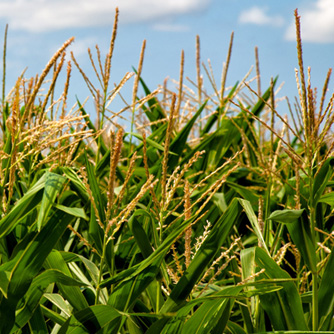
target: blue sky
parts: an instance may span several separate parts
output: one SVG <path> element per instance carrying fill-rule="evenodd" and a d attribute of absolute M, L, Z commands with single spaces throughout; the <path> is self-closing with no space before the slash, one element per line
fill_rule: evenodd
<path fill-rule="evenodd" d="M 221 69 L 226 57 L 231 32 L 234 31 L 235 37 L 227 83 L 230 85 L 243 78 L 254 63 L 254 47 L 258 45 L 259 51 L 263 91 L 269 84 L 270 78 L 279 75 L 279 83 L 286 82 L 278 96 L 286 95 L 292 100 L 297 93 L 294 70 L 297 66 L 296 48 L 293 11 L 297 7 L 302 18 L 302 37 L 304 44 L 304 66 L 311 66 L 313 86 L 318 86 L 320 91 L 328 69 L 333 66 L 334 36 L 334 0 L 277 1 L 269 0 L 114 0 L 0 0 L 0 35 L 4 33 L 5 24 L 9 23 L 7 70 L 7 92 L 24 68 L 28 67 L 26 77 L 34 76 L 41 71 L 54 52 L 70 37 L 75 36 L 75 43 L 71 47 L 78 61 L 89 77 L 93 77 L 86 48 L 94 49 L 97 43 L 103 54 L 107 52 L 113 24 L 115 7 L 120 9 L 120 21 L 112 65 L 112 82 L 119 82 L 125 73 L 132 70 L 132 66 L 137 66 L 142 40 L 147 40 L 144 64 L 142 75 L 152 91 L 167 77 L 178 79 L 181 49 L 185 51 L 185 75 L 195 80 L 196 76 L 195 63 L 195 46 L 196 34 L 201 38 L 201 60 L 206 63 L 210 58 L 217 80 L 220 81 Z M 82 101 L 89 94 L 78 72 L 73 68 L 70 96 L 78 95 Z M 123 91 L 126 99 L 131 101 L 131 82 Z M 114 107 L 114 111 L 121 107 L 116 100 Z M 287 112 L 285 105 L 279 108 L 282 113 Z M 329 88 L 333 91 L 333 83 Z"/>

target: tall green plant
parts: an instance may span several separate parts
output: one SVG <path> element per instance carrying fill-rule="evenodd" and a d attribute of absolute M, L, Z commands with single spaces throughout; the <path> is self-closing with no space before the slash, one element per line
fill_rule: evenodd
<path fill-rule="evenodd" d="M 253 90 L 246 77 L 231 88 L 226 88 L 226 78 L 232 50 L 232 35 L 220 88 L 216 87 L 212 71 L 203 66 L 212 87 L 212 94 L 205 90 L 201 73 L 199 36 L 196 41 L 197 77 L 196 90 L 188 89 L 184 81 L 184 52 L 181 53 L 180 78 L 175 92 L 163 87 L 162 91 L 149 89 L 141 75 L 145 41 L 142 50 L 137 73 L 127 73 L 120 83 L 110 88 L 111 64 L 117 30 L 118 14 L 117 10 L 109 50 L 103 62 L 98 47 L 95 61 L 90 50 L 89 55 L 99 88 L 86 75 L 72 53 L 72 60 L 87 84 L 95 103 L 97 124 L 92 121 L 92 114 L 78 100 L 78 107 L 68 114 L 66 103 L 71 66 L 68 66 L 62 99 L 54 101 L 54 88 L 65 60 L 65 50 L 72 40 L 67 41 L 56 53 L 39 77 L 28 80 L 20 77 L 10 95 L 2 97 L 2 137 L 0 144 L 0 319 L 1 333 L 182 333 L 316 333 L 333 331 L 333 238 L 333 173 L 332 142 L 327 139 L 333 123 L 331 98 L 326 108 L 325 103 L 330 71 L 326 79 L 318 111 L 315 107 L 315 91 L 304 75 L 299 15 L 295 11 L 299 67 L 300 107 L 290 115 L 291 121 L 277 113 L 274 90 L 276 77 L 262 93 L 257 49 L 256 54 L 257 91 Z M 131 102 L 116 114 L 108 107 L 121 89 L 134 76 Z M 131 130 L 127 131 L 116 122 L 116 117 L 131 112 Z M 52 78 L 44 96 L 39 94 L 48 74 Z M 140 84 L 145 97 L 138 96 Z M 283 127 L 277 129 L 277 118 Z"/>

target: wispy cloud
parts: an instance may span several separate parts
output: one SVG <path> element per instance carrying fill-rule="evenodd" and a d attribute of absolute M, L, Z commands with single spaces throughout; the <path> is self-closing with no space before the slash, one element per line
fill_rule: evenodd
<path fill-rule="evenodd" d="M 133 23 L 147 21 L 157 21 L 162 18 L 166 18 L 201 10 L 209 4 L 212 0 L 166 0 L 162 1 L 152 0 L 60 0 L 1 0 L 0 5 L 0 19 L 9 23 L 11 29 L 23 30 L 37 32 L 57 30 L 57 29 L 104 26 L 112 24 L 116 5 L 120 10 L 122 23 Z"/>
<path fill-rule="evenodd" d="M 89 37 L 80 38 L 76 38 L 74 43 L 71 44 L 68 49 L 66 57 L 70 58 L 70 51 L 71 53 L 72 51 L 76 58 L 79 58 L 83 56 L 87 56 L 88 52 L 88 48 L 94 49 L 93 48 L 100 43 L 97 41 L 97 37 L 95 36 L 87 36 Z M 54 45 L 53 47 L 50 51 L 50 53 L 55 52 L 54 49 Z"/>
<path fill-rule="evenodd" d="M 279 15 L 269 15 L 266 8 L 258 7 L 254 6 L 241 12 L 238 19 L 239 23 L 248 24 L 262 25 L 277 26 L 275 27 L 282 26 L 284 23 L 284 18 Z"/>
<path fill-rule="evenodd" d="M 186 25 L 177 24 L 167 23 L 160 23 L 152 25 L 154 30 L 169 32 L 186 32 L 190 30 L 190 27 Z"/>
<path fill-rule="evenodd" d="M 301 16 L 302 40 L 307 42 L 324 43 L 334 43 L 334 2 L 331 0 L 318 0 L 308 7 L 304 6 L 299 12 Z M 286 33 L 286 38 L 289 40 L 295 40 L 295 26 L 292 22 Z"/>

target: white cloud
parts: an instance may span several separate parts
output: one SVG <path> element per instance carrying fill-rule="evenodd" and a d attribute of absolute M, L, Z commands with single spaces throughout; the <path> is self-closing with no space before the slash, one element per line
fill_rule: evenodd
<path fill-rule="evenodd" d="M 301 17 L 301 24 L 302 40 L 304 41 L 320 43 L 334 43 L 334 1 L 330 0 L 318 0 L 310 6 L 302 8 L 299 12 L 299 14 Z M 296 40 L 295 28 L 295 24 L 293 22 L 287 30 L 286 35 L 287 40 Z"/>
<path fill-rule="evenodd" d="M 208 6 L 211 0 L 166 0 L 162 1 L 154 0 L 51 0 L 0 0 L 0 19 L 9 23 L 11 29 L 17 29 L 38 32 L 77 27 L 89 27 L 111 25 L 114 19 L 115 8 L 118 6 L 120 10 L 120 19 L 122 23 L 132 23 L 150 20 L 157 21 L 162 18 L 171 17 L 200 10 Z"/>
<path fill-rule="evenodd" d="M 281 16 L 277 15 L 269 16 L 271 15 L 267 14 L 267 9 L 260 7 L 255 7 L 257 6 L 250 8 L 241 12 L 239 16 L 239 22 L 245 24 L 265 25 L 276 26 L 281 26 L 284 24 L 284 20 Z"/>
<path fill-rule="evenodd" d="M 189 26 L 185 25 L 176 24 L 166 23 L 160 23 L 152 25 L 154 30 L 169 32 L 186 32 L 190 30 Z"/>
<path fill-rule="evenodd" d="M 89 46 L 92 50 L 98 43 L 95 37 L 86 37 L 84 38 L 76 38 L 74 42 L 69 47 L 67 53 L 68 54 L 72 51 L 74 54 L 76 58 L 80 57 L 83 55 L 87 55 Z M 54 53 L 54 48 L 50 51 Z"/>

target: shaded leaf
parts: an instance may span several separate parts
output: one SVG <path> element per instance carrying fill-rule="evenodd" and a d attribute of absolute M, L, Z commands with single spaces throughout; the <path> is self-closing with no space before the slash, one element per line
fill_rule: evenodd
<path fill-rule="evenodd" d="M 6 322 L 0 322 L 0 332 L 4 334 L 9 333 L 14 324 L 16 307 L 18 302 L 25 294 L 29 288 L 33 279 L 39 272 L 46 258 L 65 230 L 68 224 L 73 220 L 74 217 L 60 211 L 56 211 L 54 215 L 49 219 L 39 233 L 37 233 L 22 253 L 15 266 L 11 274 L 11 278 L 8 285 L 7 294 L 8 298 L 2 298 L 0 305 L 0 318 L 7 318 Z"/>
<path fill-rule="evenodd" d="M 119 321 L 122 317 L 120 313 L 112 307 L 108 305 L 95 305 L 90 307 L 89 307 L 75 313 L 65 322 L 58 332 L 60 334 L 65 334 L 69 333 L 71 334 L 96 333 L 103 329 L 107 330 L 107 334 L 116 334 L 115 330 L 118 326 Z"/>

